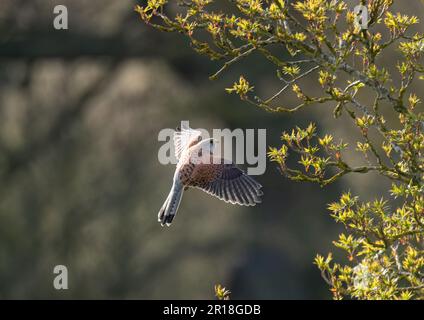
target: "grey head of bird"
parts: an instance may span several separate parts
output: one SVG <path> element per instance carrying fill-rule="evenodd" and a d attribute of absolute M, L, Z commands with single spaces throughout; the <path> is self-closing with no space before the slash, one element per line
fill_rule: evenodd
<path fill-rule="evenodd" d="M 218 143 L 217 139 L 210 138 L 199 141 L 193 148 L 192 159 L 193 160 L 197 160 L 204 163 L 212 156 L 214 155 L 215 148 Z"/>

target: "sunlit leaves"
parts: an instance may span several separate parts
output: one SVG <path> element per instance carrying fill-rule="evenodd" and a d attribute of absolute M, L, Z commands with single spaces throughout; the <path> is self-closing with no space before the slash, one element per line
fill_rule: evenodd
<path fill-rule="evenodd" d="M 280 4 L 274 3 L 276 2 L 271 3 L 268 9 L 268 13 L 269 17 L 275 20 L 282 19 L 286 18 L 285 17 L 284 12 L 280 9 L 282 8 L 282 4 L 284 5 L 284 1 L 279 1 L 281 2 Z"/>
<path fill-rule="evenodd" d="M 248 92 L 253 90 L 253 86 L 250 86 L 248 81 L 242 76 L 240 76 L 239 81 L 234 83 L 232 87 L 228 88 L 226 88 L 226 91 L 229 93 L 234 93 L 238 94 L 243 100 L 245 98 Z"/>
<path fill-rule="evenodd" d="M 352 261 L 361 259 L 360 263 L 353 269 L 353 278 L 347 278 L 338 269 L 329 273 L 334 282 L 338 282 L 339 289 L 357 298 L 366 299 L 406 299 L 422 297 L 422 273 L 424 269 L 424 250 L 419 250 L 414 246 L 424 239 L 424 231 L 420 222 L 416 219 L 415 215 L 420 212 L 415 208 L 405 204 L 393 211 L 386 200 L 382 199 L 364 203 L 360 203 L 358 197 L 353 197 L 350 193 L 346 193 L 341 196 L 340 201 L 330 204 L 329 208 L 336 221 L 344 224 L 351 233 L 349 235 L 341 234 L 338 241 L 334 242 L 335 246 L 347 252 L 347 259 Z M 420 197 L 412 187 L 393 185 L 391 193 L 399 197 L 408 194 L 414 194 L 418 202 Z M 321 270 L 332 270 L 321 258 L 319 266 Z M 409 290 L 404 290 L 405 282 Z M 409 292 L 406 296 L 405 291 Z"/>
<path fill-rule="evenodd" d="M 271 161 L 276 162 L 281 165 L 284 165 L 286 159 L 288 155 L 288 149 L 286 145 L 284 145 L 280 148 L 270 147 L 269 149 L 268 156 L 270 160 Z"/>
<path fill-rule="evenodd" d="M 330 72 L 322 70 L 319 73 L 319 82 L 322 87 L 331 86 L 333 85 L 335 80 L 336 80 L 336 76 L 334 74 L 330 74 Z"/>
<path fill-rule="evenodd" d="M 230 35 L 231 34 L 237 38 L 240 38 L 250 40 L 256 33 L 260 31 L 260 26 L 258 22 L 247 19 L 240 18 L 237 22 L 236 24 L 236 28 L 231 30 L 230 31 Z"/>
<path fill-rule="evenodd" d="M 387 82 L 390 78 L 390 76 L 386 69 L 384 68 L 379 68 L 377 65 L 373 64 L 369 66 L 369 67 L 367 70 L 367 75 L 372 79 L 380 82 L 383 83 Z"/>
<path fill-rule="evenodd" d="M 221 285 L 219 284 L 217 285 L 215 285 L 215 296 L 216 296 L 218 300 L 229 300 L 231 292 Z"/>
<path fill-rule="evenodd" d="M 416 94 L 411 94 L 409 97 L 408 102 L 409 100 L 409 105 L 410 109 L 414 109 L 418 103 L 421 103 L 421 101 L 417 96 Z"/>
<path fill-rule="evenodd" d="M 318 141 L 320 145 L 324 147 L 328 147 L 333 140 L 333 137 L 330 135 L 326 134 L 323 138 L 318 138 Z"/>
<path fill-rule="evenodd" d="M 294 4 L 294 8 L 302 14 L 307 20 L 312 21 L 319 23 L 324 23 L 327 19 L 326 13 L 328 6 L 328 2 L 325 0 L 308 0 L 304 1 L 298 1 Z"/>
<path fill-rule="evenodd" d="M 137 5 L 136 4 L 135 11 L 139 13 L 141 18 L 143 19 L 150 20 L 158 11 L 161 8 L 169 1 L 166 0 L 149 0 L 144 8 L 143 6 Z"/>
<path fill-rule="evenodd" d="M 295 65 L 290 65 L 292 66 L 284 66 L 283 69 L 283 73 L 287 75 L 293 76 L 293 77 L 299 74 L 300 70 L 300 68 L 299 67 Z"/>
<path fill-rule="evenodd" d="M 357 150 L 363 153 L 367 153 L 370 149 L 370 147 L 369 143 L 362 143 L 358 141 L 357 144 Z"/>
<path fill-rule="evenodd" d="M 399 48 L 402 53 L 408 58 L 412 59 L 416 59 L 421 55 L 424 53 L 424 41 L 422 38 L 421 40 L 415 41 L 402 42 L 399 44 Z"/>
<path fill-rule="evenodd" d="M 249 16 L 259 15 L 259 14 L 263 13 L 264 9 L 262 5 L 262 1 L 260 0 L 237 0 L 236 2 L 238 7 L 241 12 Z"/>
<path fill-rule="evenodd" d="M 412 16 L 402 15 L 400 13 L 394 14 L 390 13 L 392 12 L 387 12 L 384 21 L 385 24 L 392 34 L 396 35 L 400 33 L 404 33 L 407 29 L 409 27 L 414 24 L 418 24 L 419 20 L 416 16 Z"/>
<path fill-rule="evenodd" d="M 365 116 L 357 118 L 356 119 L 356 124 L 359 128 L 363 129 L 368 128 L 374 124 L 375 120 L 374 116 L 369 115 L 365 115 Z"/>

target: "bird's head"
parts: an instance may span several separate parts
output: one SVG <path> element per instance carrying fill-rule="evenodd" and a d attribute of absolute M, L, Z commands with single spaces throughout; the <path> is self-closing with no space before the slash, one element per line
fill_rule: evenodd
<path fill-rule="evenodd" d="M 209 163 L 214 155 L 213 156 L 216 143 L 219 142 L 215 139 L 209 138 L 201 141 L 197 144 L 195 150 L 194 155 L 193 153 L 190 161 L 194 163 Z"/>
<path fill-rule="evenodd" d="M 218 141 L 218 140 L 211 138 L 210 138 L 202 140 L 198 145 L 200 150 L 201 148 L 203 154 L 212 154 L 216 145 Z"/>

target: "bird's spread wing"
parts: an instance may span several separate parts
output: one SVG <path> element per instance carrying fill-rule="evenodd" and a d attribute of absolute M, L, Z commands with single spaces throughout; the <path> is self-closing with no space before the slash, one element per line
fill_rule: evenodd
<path fill-rule="evenodd" d="M 201 140 L 201 131 L 192 129 L 190 128 L 178 128 L 175 132 L 173 137 L 175 150 L 175 155 L 178 160 L 180 159 L 181 155 L 182 152 L 197 143 Z"/>
<path fill-rule="evenodd" d="M 191 186 L 199 188 L 208 193 L 220 199 L 233 204 L 237 204 L 249 206 L 253 206 L 261 202 L 260 196 L 264 194 L 260 189 L 263 187 L 251 177 L 238 168 L 233 164 L 198 164 L 194 169 L 191 178 Z"/>

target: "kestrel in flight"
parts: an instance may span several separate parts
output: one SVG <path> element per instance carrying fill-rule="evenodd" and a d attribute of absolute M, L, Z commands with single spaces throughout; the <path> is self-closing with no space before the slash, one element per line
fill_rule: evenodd
<path fill-rule="evenodd" d="M 260 197 L 264 194 L 260 189 L 263 187 L 251 177 L 231 163 L 226 163 L 223 159 L 214 157 L 213 154 L 215 143 L 214 139 L 208 139 L 202 140 L 200 131 L 188 128 L 178 129 L 174 134 L 175 155 L 178 160 L 173 180 L 173 184 L 169 194 L 158 214 L 158 221 L 163 225 L 169 226 L 172 222 L 176 214 L 183 195 L 184 191 L 191 187 L 198 188 L 226 202 L 233 204 L 248 206 L 254 206 L 261 201 Z"/>

